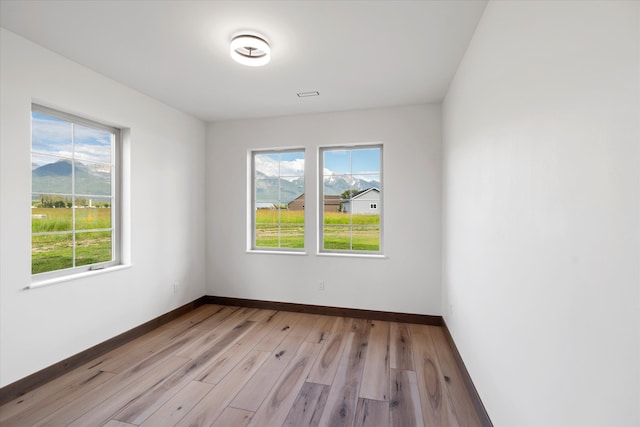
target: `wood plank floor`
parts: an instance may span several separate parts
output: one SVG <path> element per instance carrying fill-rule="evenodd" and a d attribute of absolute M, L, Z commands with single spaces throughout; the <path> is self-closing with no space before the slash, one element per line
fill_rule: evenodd
<path fill-rule="evenodd" d="M 220 427 L 279 426 L 480 426 L 479 421 L 441 327 L 214 305 L 205 305 L 68 373 L 0 407 L 0 426 L 215 426 Z"/>

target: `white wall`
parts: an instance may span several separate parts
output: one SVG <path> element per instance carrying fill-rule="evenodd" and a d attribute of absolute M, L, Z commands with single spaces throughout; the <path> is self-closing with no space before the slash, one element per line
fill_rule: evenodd
<path fill-rule="evenodd" d="M 277 118 L 221 122 L 208 125 L 207 164 L 207 260 L 208 294 L 220 296 L 436 315 L 440 314 L 441 300 L 441 110 L 437 104 L 399 108 L 309 115 Z M 317 176 L 317 148 L 322 145 L 384 142 L 384 201 L 385 253 L 389 259 L 342 258 L 317 255 Z M 247 253 L 247 150 L 275 147 L 304 147 L 306 151 L 305 227 L 307 256 Z M 325 280 L 325 291 L 318 291 L 318 280 Z M 411 200 L 412 210 L 404 209 Z"/>
<path fill-rule="evenodd" d="M 0 232 L 0 386 L 6 385 L 204 295 L 205 225 L 204 181 L 205 124 L 168 107 L 2 29 L 1 33 L 0 84 L 0 166 Z M 130 252 L 131 268 L 27 291 L 21 289 L 30 284 L 30 193 L 31 189 L 30 144 L 30 110 L 32 101 L 122 127 L 130 129 Z M 176 295 L 172 289 L 173 281 L 181 285 Z"/>
<path fill-rule="evenodd" d="M 445 318 L 489 413 L 496 426 L 640 426 L 640 293 L 640 158 L 639 59 L 640 3 L 636 2 L 490 1 L 443 104 L 444 160 L 444 245 L 443 284 Z"/>

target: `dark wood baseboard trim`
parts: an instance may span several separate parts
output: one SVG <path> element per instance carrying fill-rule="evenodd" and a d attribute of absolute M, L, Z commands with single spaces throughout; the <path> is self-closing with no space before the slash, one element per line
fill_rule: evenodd
<path fill-rule="evenodd" d="M 443 318 L 441 326 L 452 351 L 457 365 L 462 376 L 467 390 L 479 419 L 483 427 L 494 427 L 476 389 L 454 341 L 454 340 Z"/>
<path fill-rule="evenodd" d="M 0 388 L 0 405 L 4 404 L 92 360 L 154 329 L 159 327 L 180 316 L 206 303 L 206 297 L 201 297 L 195 300 L 123 333 L 61 361 L 10 384 Z"/>
<path fill-rule="evenodd" d="M 441 326 L 442 322 L 442 316 L 426 315 L 357 309 L 328 306 L 321 306 L 292 303 L 235 298 L 212 296 L 206 296 L 206 302 L 212 304 L 236 306 L 283 311 L 298 312 L 313 314 L 348 317 L 375 320 L 420 324 L 436 326 Z"/>

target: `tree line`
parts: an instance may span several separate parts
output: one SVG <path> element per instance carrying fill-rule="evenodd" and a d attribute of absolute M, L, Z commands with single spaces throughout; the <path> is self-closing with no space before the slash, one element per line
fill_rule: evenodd
<path fill-rule="evenodd" d="M 85 207 L 89 206 L 99 208 L 110 208 L 110 202 L 95 201 L 82 197 L 76 197 L 74 202 L 73 198 L 65 196 L 45 195 L 41 195 L 36 203 L 35 201 L 34 207 L 39 208 L 70 208 L 74 206 L 80 206 Z"/>

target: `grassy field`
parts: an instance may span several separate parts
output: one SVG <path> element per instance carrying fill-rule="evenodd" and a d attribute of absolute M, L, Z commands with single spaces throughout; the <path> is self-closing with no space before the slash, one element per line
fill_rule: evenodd
<path fill-rule="evenodd" d="M 324 249 L 334 250 L 380 251 L 380 215 L 352 215 L 336 212 L 324 212 Z M 298 211 L 259 209 L 256 213 L 256 246 L 267 248 L 304 248 L 304 211 Z M 280 227 L 278 227 L 278 214 L 280 214 Z"/>
<path fill-rule="evenodd" d="M 73 267 L 72 208 L 37 208 L 32 211 L 32 274 Z M 380 251 L 380 219 L 378 215 L 352 215 L 337 212 L 324 214 L 324 249 L 337 250 Z M 111 231 L 90 231 L 111 227 L 111 212 L 109 208 L 76 209 L 76 229 L 75 240 L 75 266 L 87 265 L 111 260 L 112 252 Z M 280 248 L 299 249 L 304 248 L 304 211 L 297 211 L 260 209 L 256 213 L 256 248 Z M 35 234 L 50 232 L 68 232 L 61 234 Z M 278 225 L 278 214 L 281 220 Z"/>
<path fill-rule="evenodd" d="M 67 231 L 70 233 L 56 234 L 32 235 L 32 274 L 74 267 L 72 224 L 72 208 L 37 208 L 32 210 L 32 233 L 53 232 L 63 232 Z M 81 232 L 75 233 L 75 266 L 87 265 L 112 260 L 112 240 L 110 231 L 89 231 L 111 227 L 111 212 L 109 208 L 88 208 L 86 209 L 76 209 L 76 230 Z"/>

